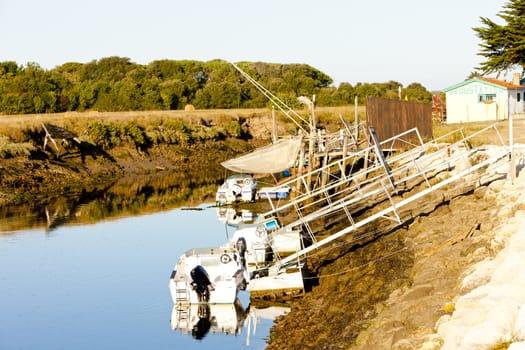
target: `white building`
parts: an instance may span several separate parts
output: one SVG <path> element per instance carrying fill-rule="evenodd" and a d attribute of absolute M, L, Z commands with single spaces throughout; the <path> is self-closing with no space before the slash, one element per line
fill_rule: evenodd
<path fill-rule="evenodd" d="M 443 90 L 446 94 L 446 114 L 447 124 L 458 123 L 464 123 L 478 121 L 496 121 L 508 119 L 510 115 L 515 116 L 524 116 L 525 112 L 525 86 L 520 85 L 520 78 L 519 74 L 515 74 L 512 83 L 492 78 L 474 78 L 452 86 Z"/>

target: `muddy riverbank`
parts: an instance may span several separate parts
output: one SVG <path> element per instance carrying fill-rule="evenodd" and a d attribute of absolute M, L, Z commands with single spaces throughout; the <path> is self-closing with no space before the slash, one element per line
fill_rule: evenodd
<path fill-rule="evenodd" d="M 246 152 L 252 149 L 254 145 L 244 142 L 232 140 L 221 142 L 209 142 L 188 147 L 168 146 L 152 149 L 146 154 L 141 154 L 128 148 L 119 148 L 111 151 L 104 156 L 87 157 L 83 160 L 77 155 L 66 156 L 58 158 L 48 157 L 37 159 L 30 157 L 20 157 L 0 160 L 0 206 L 27 204 L 34 206 L 46 205 L 60 198 L 74 197 L 80 193 L 103 191 L 118 181 L 127 179 L 131 182 L 139 182 L 146 178 L 156 178 L 169 177 L 172 183 L 189 188 L 196 188 L 208 185 L 217 185 L 224 177 L 224 171 L 219 164 L 230 155 Z M 213 193 L 207 193 L 201 200 L 205 200 Z M 130 188 L 130 196 L 134 188 Z"/>

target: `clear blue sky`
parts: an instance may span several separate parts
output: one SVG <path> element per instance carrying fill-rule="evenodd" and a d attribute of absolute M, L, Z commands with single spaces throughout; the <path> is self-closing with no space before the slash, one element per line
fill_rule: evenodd
<path fill-rule="evenodd" d="M 244 61 L 259 61 L 277 63 L 303 63 L 311 65 L 329 75 L 337 86 L 341 81 L 350 83 L 398 81 L 405 86 L 417 81 L 430 90 L 439 90 L 464 80 L 483 59 L 477 55 L 479 41 L 472 28 L 480 25 L 480 15 L 498 21 L 496 14 L 502 10 L 505 0 L 444 0 L 426 1 L 418 0 L 380 1 L 359 0 L 268 0 L 264 1 L 236 0 L 83 0 L 0 0 L 0 61 L 14 61 L 24 65 L 34 61 L 47 70 L 67 62 L 87 62 L 109 56 L 127 57 L 133 62 L 143 64 L 160 59 L 207 61 L 213 59 L 222 59 L 235 62 Z"/>

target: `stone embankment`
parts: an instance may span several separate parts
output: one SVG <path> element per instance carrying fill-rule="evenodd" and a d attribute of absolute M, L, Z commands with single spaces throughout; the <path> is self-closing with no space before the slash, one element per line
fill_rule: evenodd
<path fill-rule="evenodd" d="M 445 199 L 435 208 L 423 212 L 405 225 L 320 265 L 318 285 L 302 299 L 294 302 L 290 313 L 277 321 L 270 338 L 268 349 L 501 349 L 525 349 L 525 284 L 520 276 L 525 269 L 525 175 L 522 171 L 512 185 L 506 178 L 507 165 L 502 165 L 500 175 L 464 194 L 449 189 L 441 194 Z M 523 167 L 523 154 L 520 154 L 518 169 Z M 431 200 L 423 200 L 422 207 Z"/>

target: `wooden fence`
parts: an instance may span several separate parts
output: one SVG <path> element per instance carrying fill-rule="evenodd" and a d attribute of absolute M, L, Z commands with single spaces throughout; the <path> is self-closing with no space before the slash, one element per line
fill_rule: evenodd
<path fill-rule="evenodd" d="M 380 142 L 384 140 L 402 133 L 408 129 L 417 128 L 424 141 L 429 141 L 432 137 L 432 105 L 430 104 L 411 101 L 406 101 L 386 99 L 373 97 L 367 97 L 366 113 L 367 125 L 374 127 Z"/>

